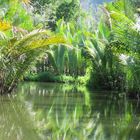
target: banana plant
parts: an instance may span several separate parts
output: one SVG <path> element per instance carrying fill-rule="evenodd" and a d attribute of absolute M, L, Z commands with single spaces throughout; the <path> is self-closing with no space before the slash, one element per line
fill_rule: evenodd
<path fill-rule="evenodd" d="M 57 68 L 57 71 L 61 74 L 71 75 L 73 76 L 84 75 L 85 73 L 86 67 L 86 63 L 84 53 L 84 42 L 89 36 L 87 32 L 88 32 L 86 26 L 85 28 L 85 24 L 83 24 L 75 22 L 72 21 L 72 22 L 65 23 L 63 20 L 59 20 L 57 23 L 56 33 L 59 33 L 67 39 L 73 47 L 73 49 L 71 50 L 67 48 L 61 47 L 63 46 L 52 48 L 53 51 L 52 52 L 53 60 L 54 68 Z"/>

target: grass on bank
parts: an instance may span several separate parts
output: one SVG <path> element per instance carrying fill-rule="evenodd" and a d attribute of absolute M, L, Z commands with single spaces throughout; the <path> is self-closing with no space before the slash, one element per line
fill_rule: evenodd
<path fill-rule="evenodd" d="M 64 83 L 73 83 L 86 85 L 88 78 L 87 76 L 80 76 L 76 77 L 65 75 L 55 75 L 50 72 L 42 72 L 37 74 L 35 73 L 29 73 L 25 75 L 24 80 L 27 81 L 43 82 L 49 82 Z"/>

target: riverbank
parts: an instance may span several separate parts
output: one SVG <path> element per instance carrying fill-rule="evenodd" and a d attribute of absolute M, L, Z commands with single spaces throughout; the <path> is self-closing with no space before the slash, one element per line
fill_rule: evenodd
<path fill-rule="evenodd" d="M 80 76 L 76 77 L 65 75 L 55 75 L 49 72 L 42 72 L 40 73 L 35 73 L 35 74 L 33 73 L 25 75 L 24 80 L 24 81 L 28 81 L 41 82 L 47 82 L 62 83 L 73 83 L 86 85 L 87 81 L 87 77 L 85 76 Z"/>
<path fill-rule="evenodd" d="M 108 89 L 104 89 L 94 88 L 93 85 L 92 87 L 90 82 L 89 84 L 89 80 L 87 75 L 83 76 L 79 76 L 75 77 L 66 75 L 56 75 L 50 72 L 42 72 L 40 73 L 29 73 L 24 76 L 24 81 L 33 82 L 44 82 L 59 83 L 66 83 L 80 85 L 87 86 L 88 88 L 89 89 L 94 91 L 95 89 L 101 91 L 99 90 L 103 91 L 101 90 L 113 91 Z M 127 91 L 123 90 L 125 91 L 123 91 L 113 89 L 116 91 L 125 93 L 123 92 L 125 92 L 128 98 L 133 99 L 137 99 L 139 100 L 140 98 L 140 94 L 134 90 L 133 89 L 129 90 L 127 88 Z"/>

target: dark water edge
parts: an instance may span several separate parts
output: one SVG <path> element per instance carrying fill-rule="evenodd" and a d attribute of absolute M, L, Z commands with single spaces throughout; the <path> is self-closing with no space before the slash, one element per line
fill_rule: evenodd
<path fill-rule="evenodd" d="M 129 99 L 124 95 L 120 94 L 120 97 L 114 95 L 114 94 L 119 95 L 117 92 L 100 91 L 89 91 L 86 87 L 66 84 L 48 83 L 43 83 L 25 82 L 20 84 L 16 93 L 11 95 L 4 96 L 0 96 L 1 105 L 0 106 L 0 139 L 5 140 L 139 140 L 140 136 L 139 132 L 140 130 L 140 109 L 139 111 L 140 104 L 138 100 L 133 99 Z"/>

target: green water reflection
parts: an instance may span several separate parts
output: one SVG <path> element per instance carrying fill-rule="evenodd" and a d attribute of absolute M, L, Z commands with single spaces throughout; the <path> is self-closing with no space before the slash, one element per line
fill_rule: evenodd
<path fill-rule="evenodd" d="M 17 93 L 11 96 L 4 96 L 0 97 L 1 101 L 0 110 L 0 140 L 140 140 L 140 115 L 139 102 L 136 100 L 128 100 L 125 96 L 125 94 L 120 94 L 118 97 L 116 93 L 106 92 L 92 92 L 88 91 L 85 87 L 81 86 L 56 84 L 46 83 L 20 83 Z"/>

